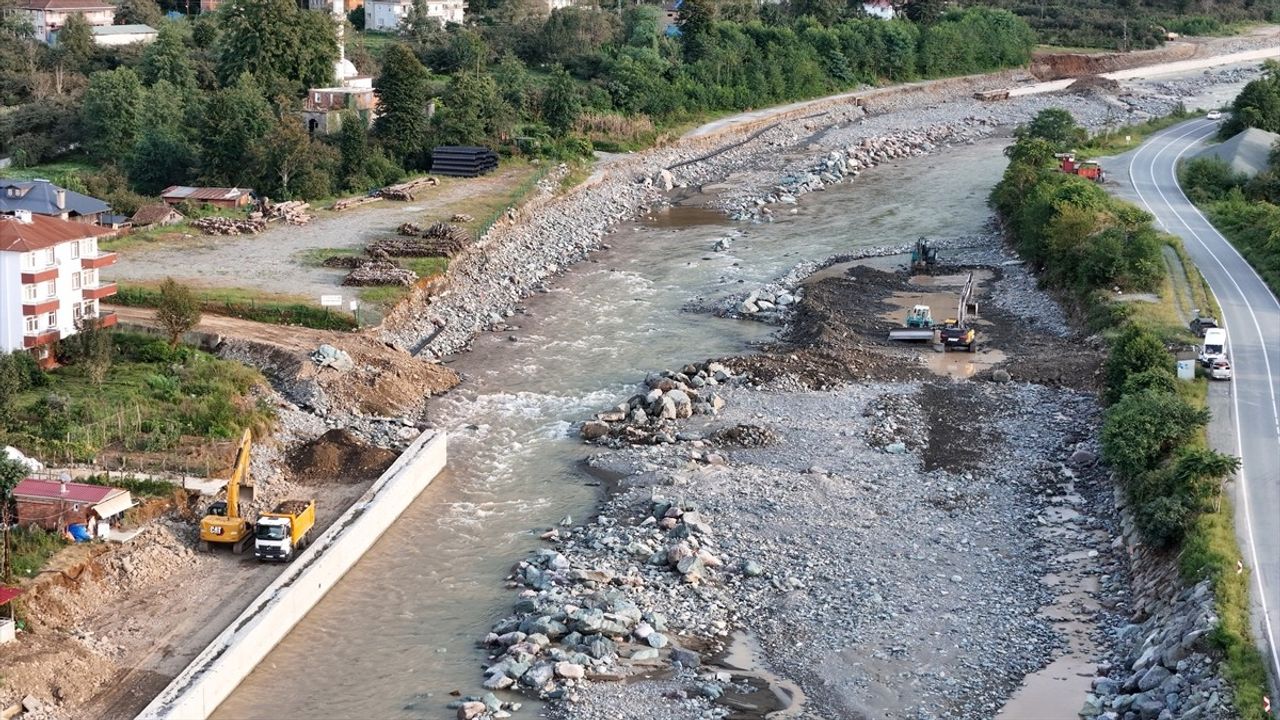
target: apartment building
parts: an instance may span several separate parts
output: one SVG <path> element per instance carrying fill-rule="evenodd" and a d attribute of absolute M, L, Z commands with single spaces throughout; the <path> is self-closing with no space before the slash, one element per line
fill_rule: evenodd
<path fill-rule="evenodd" d="M 101 281 L 99 270 L 115 263 L 118 257 L 115 253 L 101 251 L 98 246 L 99 239 L 114 234 L 113 230 L 92 224 L 72 222 L 19 210 L 14 215 L 0 215 L 0 352 L 30 351 L 43 368 L 55 364 L 55 342 L 74 334 L 83 319 L 96 318 L 105 326 L 115 325 L 116 315 L 101 310 L 100 301 L 116 293 L 116 283 Z"/>

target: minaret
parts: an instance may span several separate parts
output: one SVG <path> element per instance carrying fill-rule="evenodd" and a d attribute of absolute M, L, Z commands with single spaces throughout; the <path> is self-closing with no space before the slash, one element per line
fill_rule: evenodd
<path fill-rule="evenodd" d="M 339 57 L 334 66 L 335 86 L 346 86 L 349 79 L 357 76 L 358 72 L 353 63 L 346 59 L 345 54 L 344 34 L 345 28 L 344 0 L 331 0 L 331 10 L 334 21 L 337 25 L 337 40 L 339 48 Z"/>

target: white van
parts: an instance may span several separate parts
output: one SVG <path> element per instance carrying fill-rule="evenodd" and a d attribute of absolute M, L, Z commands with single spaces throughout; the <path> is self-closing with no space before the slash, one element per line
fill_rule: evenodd
<path fill-rule="evenodd" d="M 1219 328 L 1209 328 L 1205 332 L 1199 358 L 1200 363 L 1207 367 L 1217 358 L 1226 358 L 1227 333 L 1225 329 Z"/>

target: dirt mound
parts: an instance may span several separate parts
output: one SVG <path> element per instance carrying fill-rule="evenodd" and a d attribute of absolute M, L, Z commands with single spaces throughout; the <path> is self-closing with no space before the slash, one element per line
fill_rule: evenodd
<path fill-rule="evenodd" d="M 1121 87 L 1118 81 L 1097 75 L 1088 75 L 1076 80 L 1067 88 L 1067 92 L 1078 95 L 1088 95 L 1098 93 L 1107 93 L 1111 94 L 1118 93 Z"/>
<path fill-rule="evenodd" d="M 393 463 L 397 456 L 395 452 L 365 444 L 344 428 L 336 428 L 299 447 L 289 456 L 289 466 L 295 478 L 308 481 L 327 482 L 337 481 L 352 482 L 376 479 Z"/>
<path fill-rule="evenodd" d="M 1189 59 L 1196 54 L 1196 44 L 1184 42 L 1171 42 L 1162 47 L 1150 50 L 1125 53 L 1121 52 L 1097 53 L 1069 53 L 1035 52 L 1029 70 L 1039 80 L 1044 81 L 1099 74 L 1152 64 Z"/>

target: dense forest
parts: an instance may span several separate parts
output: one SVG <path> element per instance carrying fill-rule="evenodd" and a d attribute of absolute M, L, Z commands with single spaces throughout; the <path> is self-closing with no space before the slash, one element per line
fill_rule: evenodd
<path fill-rule="evenodd" d="M 1163 43 L 1166 31 L 1190 36 L 1227 33 L 1234 24 L 1253 21 L 1280 22 L 1280 0 L 967 0 L 966 4 L 1000 7 L 1009 10 L 1028 22 L 1043 43 L 1071 47 L 1093 47 L 1129 50 L 1153 48 Z"/>
<path fill-rule="evenodd" d="M 657 130 L 717 112 L 759 107 L 880 82 L 986 71 L 1026 63 L 1035 38 L 1025 22 L 1002 10 L 976 8 L 909 20 L 882 20 L 864 17 L 860 3 L 798 0 L 784 6 L 725 0 L 685 0 L 674 28 L 665 28 L 660 7 L 639 4 L 619 11 L 576 6 L 548 13 L 542 0 L 475 0 L 466 26 L 441 26 L 418 0 L 397 36 L 362 33 L 362 11 L 352 13 L 345 36 L 347 54 L 362 72 L 373 76 L 381 113 L 371 130 L 350 121 L 333 137 L 310 137 L 297 113 L 307 88 L 328 85 L 338 51 L 337 26 L 326 13 L 300 10 L 294 0 L 228 0 L 216 13 L 166 20 L 155 0 L 123 0 L 116 22 L 144 22 L 160 29 L 159 39 L 147 46 L 97 47 L 83 21 L 68 23 L 54 48 L 36 42 L 13 13 L 0 13 L 0 104 L 0 157 L 10 156 L 18 167 L 41 165 L 73 154 L 98 170 L 58 180 L 105 198 L 125 213 L 170 183 L 250 186 L 275 198 L 314 198 L 367 189 L 427 166 L 431 148 L 440 144 L 485 144 L 510 153 L 564 157 L 587 154 L 594 146 L 625 148 L 651 143 Z"/>

